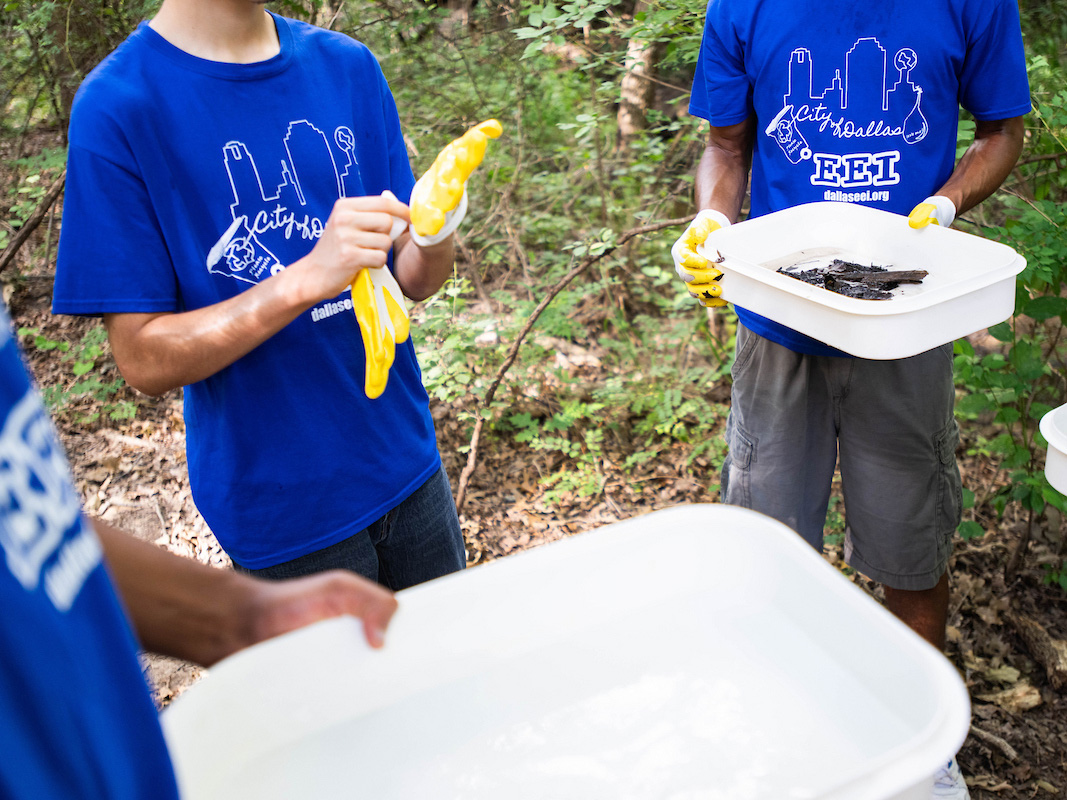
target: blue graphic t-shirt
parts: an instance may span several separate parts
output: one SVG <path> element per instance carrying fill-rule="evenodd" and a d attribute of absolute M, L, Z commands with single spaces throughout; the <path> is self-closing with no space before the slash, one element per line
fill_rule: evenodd
<path fill-rule="evenodd" d="M 141 673 L 133 636 L 101 561 L 101 548 L 94 531 L 83 520 L 65 459 L 40 400 L 31 387 L 5 313 L 0 310 L 0 755 L 0 797 L 39 800 L 177 798 L 176 785 L 156 713 Z"/>
<path fill-rule="evenodd" d="M 89 75 L 79 91 L 72 113 L 66 194 L 53 308 L 56 313 L 181 312 L 222 302 L 305 256 L 316 244 L 337 198 L 379 194 L 387 189 L 407 201 L 414 182 L 392 96 L 376 60 L 364 46 L 346 36 L 274 16 L 281 47 L 277 57 L 252 65 L 206 61 L 176 49 L 145 23 Z M 404 500 L 439 468 L 440 461 L 427 398 L 411 341 L 399 346 L 384 395 L 369 401 L 363 392 L 365 355 L 348 291 L 307 311 L 272 338 L 217 375 L 185 388 L 188 464 L 194 502 L 228 554 L 247 568 L 263 568 L 326 547 L 354 534 Z"/>
<path fill-rule="evenodd" d="M 863 3 L 852 0 L 710 0 L 689 110 L 717 127 L 737 124 L 756 115 L 750 202 L 752 217 L 808 202 L 835 201 L 859 203 L 903 214 L 940 189 L 954 168 L 959 105 L 981 120 L 1007 119 L 1028 114 L 1031 104 L 1016 0 L 938 0 L 918 6 L 905 0 Z M 846 354 L 739 307 L 738 316 L 748 328 L 797 352 L 829 355 Z"/>

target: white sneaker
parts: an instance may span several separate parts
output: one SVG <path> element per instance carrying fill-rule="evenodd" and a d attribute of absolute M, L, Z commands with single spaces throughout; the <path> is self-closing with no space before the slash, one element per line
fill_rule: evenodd
<path fill-rule="evenodd" d="M 948 763 L 935 774 L 935 781 L 931 798 L 947 798 L 951 800 L 970 800 L 970 796 L 964 779 L 954 757 Z"/>

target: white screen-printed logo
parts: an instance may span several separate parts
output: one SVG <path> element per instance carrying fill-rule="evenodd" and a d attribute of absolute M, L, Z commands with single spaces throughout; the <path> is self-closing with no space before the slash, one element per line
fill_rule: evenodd
<path fill-rule="evenodd" d="M 45 593 L 60 611 L 68 610 L 89 573 L 101 560 L 99 543 L 90 528 L 76 526 L 80 516 L 79 500 L 71 482 L 65 457 L 55 437 L 49 419 L 32 389 L 10 411 L 0 432 L 0 544 L 11 572 L 27 591 L 35 591 L 44 576 Z M 49 564 L 54 554 L 59 555 Z"/>
<path fill-rule="evenodd" d="M 206 259 L 207 271 L 254 285 L 281 271 L 286 253 L 292 254 L 291 241 L 298 240 L 313 244 L 322 236 L 329 213 L 338 198 L 363 196 L 364 191 L 356 156 L 356 137 L 350 128 L 342 126 L 334 130 L 332 144 L 326 132 L 307 120 L 289 122 L 281 143 L 285 154 L 274 177 L 266 182 L 250 148 L 242 141 L 230 141 L 223 148 L 223 162 L 233 194 L 226 230 L 211 248 Z"/>
<path fill-rule="evenodd" d="M 903 146 L 915 145 L 925 139 L 930 129 L 922 111 L 923 87 L 915 81 L 919 59 L 915 51 L 904 46 L 892 54 L 874 37 L 860 37 L 842 56 L 839 62 L 818 71 L 811 51 L 803 47 L 795 48 L 790 55 L 781 109 L 764 128 L 764 134 L 772 138 L 792 165 L 810 164 L 812 185 L 845 188 L 890 186 L 900 182 L 895 168 Z M 834 147 L 835 153 L 818 152 L 819 137 L 853 143 L 853 152 L 840 153 L 840 145 Z"/>

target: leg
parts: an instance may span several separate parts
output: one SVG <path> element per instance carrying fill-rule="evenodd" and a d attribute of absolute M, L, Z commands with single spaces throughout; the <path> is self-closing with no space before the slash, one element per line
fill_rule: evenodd
<path fill-rule="evenodd" d="M 852 566 L 886 587 L 887 607 L 933 645 L 943 646 L 948 602 L 947 562 L 951 551 L 951 538 L 959 522 L 961 509 L 960 477 L 955 457 L 959 431 L 952 414 L 954 393 L 950 345 L 907 359 L 885 362 L 856 360 L 849 374 L 842 373 L 837 387 L 841 398 L 841 460 L 848 530 L 845 555 Z"/>
<path fill-rule="evenodd" d="M 374 532 L 373 539 L 380 563 L 380 583 L 396 591 L 463 569 L 466 563 L 466 552 L 448 477 L 442 466 L 427 482 L 387 515 L 381 528 Z"/>
<path fill-rule="evenodd" d="M 815 360 L 768 341 L 739 325 L 730 412 L 727 426 L 728 454 L 722 470 L 722 502 L 746 507 L 771 516 L 799 532 L 806 541 L 820 551 L 831 484 L 837 457 L 836 430 L 826 383 Z"/>
<path fill-rule="evenodd" d="M 944 573 L 932 589 L 911 591 L 895 589 L 885 586 L 886 606 L 890 611 L 936 648 L 943 651 L 945 647 L 949 593 L 948 573 Z"/>

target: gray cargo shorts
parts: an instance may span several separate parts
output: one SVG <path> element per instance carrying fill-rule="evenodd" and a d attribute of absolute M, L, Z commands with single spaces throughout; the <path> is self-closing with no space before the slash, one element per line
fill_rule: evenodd
<path fill-rule="evenodd" d="M 898 590 L 932 589 L 947 568 L 953 533 L 961 521 L 961 478 L 955 456 L 960 433 L 953 414 L 954 392 L 951 343 L 906 359 L 884 361 L 799 354 L 763 338 L 739 324 L 730 413 L 727 424 L 728 453 L 722 472 L 722 502 L 760 511 L 792 527 L 820 552 L 835 465 L 840 462 L 846 521 L 845 557 L 850 566 L 872 579 Z"/>

